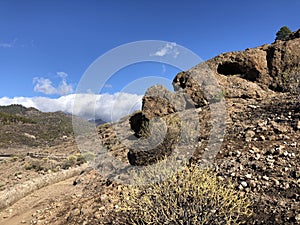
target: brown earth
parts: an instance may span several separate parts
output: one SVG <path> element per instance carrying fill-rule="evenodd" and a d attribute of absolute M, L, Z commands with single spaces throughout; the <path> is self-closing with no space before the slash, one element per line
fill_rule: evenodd
<path fill-rule="evenodd" d="M 63 181 L 40 189 L 29 195 L 20 200 L 11 206 L 0 212 L 0 225 L 28 224 L 32 223 L 37 225 L 37 221 L 32 218 L 35 214 L 40 212 L 39 209 L 45 207 L 47 207 L 59 199 L 63 199 L 67 194 L 78 193 L 79 191 L 73 186 L 73 182 L 74 178 L 70 178 Z"/>

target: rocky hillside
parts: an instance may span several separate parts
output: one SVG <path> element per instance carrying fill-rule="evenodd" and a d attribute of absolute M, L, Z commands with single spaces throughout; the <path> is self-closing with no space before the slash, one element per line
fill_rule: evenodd
<path fill-rule="evenodd" d="M 243 51 L 224 53 L 176 75 L 173 82 L 175 92 L 170 92 L 160 85 L 149 88 L 144 97 L 142 110 L 114 124 L 107 124 L 99 127 L 99 133 L 102 143 L 108 149 L 108 154 L 123 162 L 123 167 L 118 163 L 109 163 L 109 171 L 116 171 L 108 178 L 102 177 L 95 171 L 84 174 L 76 180 L 75 184 L 82 187 L 83 194 L 79 196 L 74 195 L 65 199 L 59 199 L 48 207 L 36 213 L 33 223 L 37 221 L 55 224 L 120 224 L 128 220 L 119 217 L 114 213 L 118 206 L 118 197 L 122 189 L 117 180 L 126 177 L 126 168 L 131 165 L 136 166 L 150 165 L 161 159 L 174 153 L 200 165 L 210 165 L 217 174 L 218 180 L 232 180 L 235 184 L 235 188 L 251 198 L 253 215 L 245 224 L 300 224 L 300 152 L 299 148 L 300 126 L 299 84 L 300 60 L 300 29 L 284 40 L 279 40 L 274 43 Z M 108 165 L 101 161 L 96 167 L 100 170 Z"/>
<path fill-rule="evenodd" d="M 47 113 L 41 112 L 34 108 L 27 108 L 20 105 L 11 105 L 9 106 L 0 106 L 0 148 L 17 147 L 26 147 L 51 146 L 56 145 L 61 143 L 63 139 L 72 136 L 73 131 L 72 128 L 72 117 L 61 112 Z"/>

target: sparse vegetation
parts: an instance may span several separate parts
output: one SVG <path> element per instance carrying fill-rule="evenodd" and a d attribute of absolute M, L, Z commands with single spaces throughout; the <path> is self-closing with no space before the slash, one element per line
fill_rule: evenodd
<path fill-rule="evenodd" d="M 34 120 L 20 116 L 15 115 L 6 113 L 0 111 L 0 124 L 2 125 L 6 125 L 19 123 L 23 124 L 28 123 L 35 124 L 36 122 Z"/>
<path fill-rule="evenodd" d="M 122 201 L 123 203 L 121 211 L 126 213 L 132 224 L 197 224 L 201 225 L 220 224 L 239 224 L 245 222 L 252 214 L 250 208 L 251 203 L 249 199 L 234 189 L 234 185 L 230 182 L 223 182 L 218 180 L 215 173 L 208 169 L 201 169 L 195 165 L 189 166 L 185 166 L 180 170 L 170 175 L 170 177 L 159 182 L 146 185 L 142 184 L 136 186 L 132 186 L 124 190 Z"/>
<path fill-rule="evenodd" d="M 59 162 L 55 161 L 56 160 L 51 160 L 47 158 L 42 158 L 44 159 L 31 159 L 25 162 L 24 164 L 24 168 L 27 170 L 34 170 L 35 172 L 44 171 L 46 172 L 50 170 L 52 171 L 56 171 L 57 166 L 59 166 Z"/>
<path fill-rule="evenodd" d="M 75 155 L 69 155 L 63 162 L 61 168 L 63 169 L 67 169 L 71 167 L 73 167 L 77 165 L 80 165 L 86 162 L 87 161 L 85 157 L 86 156 L 79 153 Z"/>
<path fill-rule="evenodd" d="M 53 146 L 59 144 L 63 141 L 63 136 L 70 136 L 73 134 L 72 121 L 71 117 L 61 112 L 57 112 L 45 113 L 41 112 L 36 109 L 32 108 L 28 108 L 18 105 L 11 105 L 9 106 L 0 106 L 0 146 L 5 148 L 15 146 L 15 147 L 24 146 L 36 147 L 41 146 Z"/>

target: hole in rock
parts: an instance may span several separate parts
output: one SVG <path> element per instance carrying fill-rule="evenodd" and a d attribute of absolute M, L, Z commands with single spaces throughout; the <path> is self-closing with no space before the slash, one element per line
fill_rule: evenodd
<path fill-rule="evenodd" d="M 244 74 L 246 71 L 246 69 L 242 67 L 239 63 L 235 62 L 225 62 L 225 63 L 218 65 L 217 72 L 220 74 L 227 75 Z"/>

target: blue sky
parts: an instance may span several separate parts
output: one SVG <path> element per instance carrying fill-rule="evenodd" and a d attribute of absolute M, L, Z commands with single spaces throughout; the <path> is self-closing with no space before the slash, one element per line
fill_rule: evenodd
<path fill-rule="evenodd" d="M 279 0 L 251 1 L 229 0 L 182 1 L 156 0 L 147 1 L 143 0 L 51 0 L 0 0 L 0 81 L 1 85 L 0 94 L 0 99 L 5 97 L 5 101 L 0 101 L 0 104 L 8 104 L 8 100 L 16 98 L 24 99 L 40 97 L 54 99 L 58 99 L 74 93 L 81 77 L 90 65 L 99 57 L 117 46 L 131 42 L 143 40 L 161 40 L 170 42 L 186 47 L 205 60 L 213 57 L 223 52 L 238 50 L 273 42 L 276 33 L 281 26 L 287 25 L 292 30 L 300 29 L 300 19 L 299 14 L 300 0 Z M 159 76 L 171 80 L 179 70 L 170 66 L 154 63 L 141 63 L 121 70 L 110 79 L 101 93 L 107 93 L 112 95 L 123 90 L 128 83 L 146 76 Z"/>

